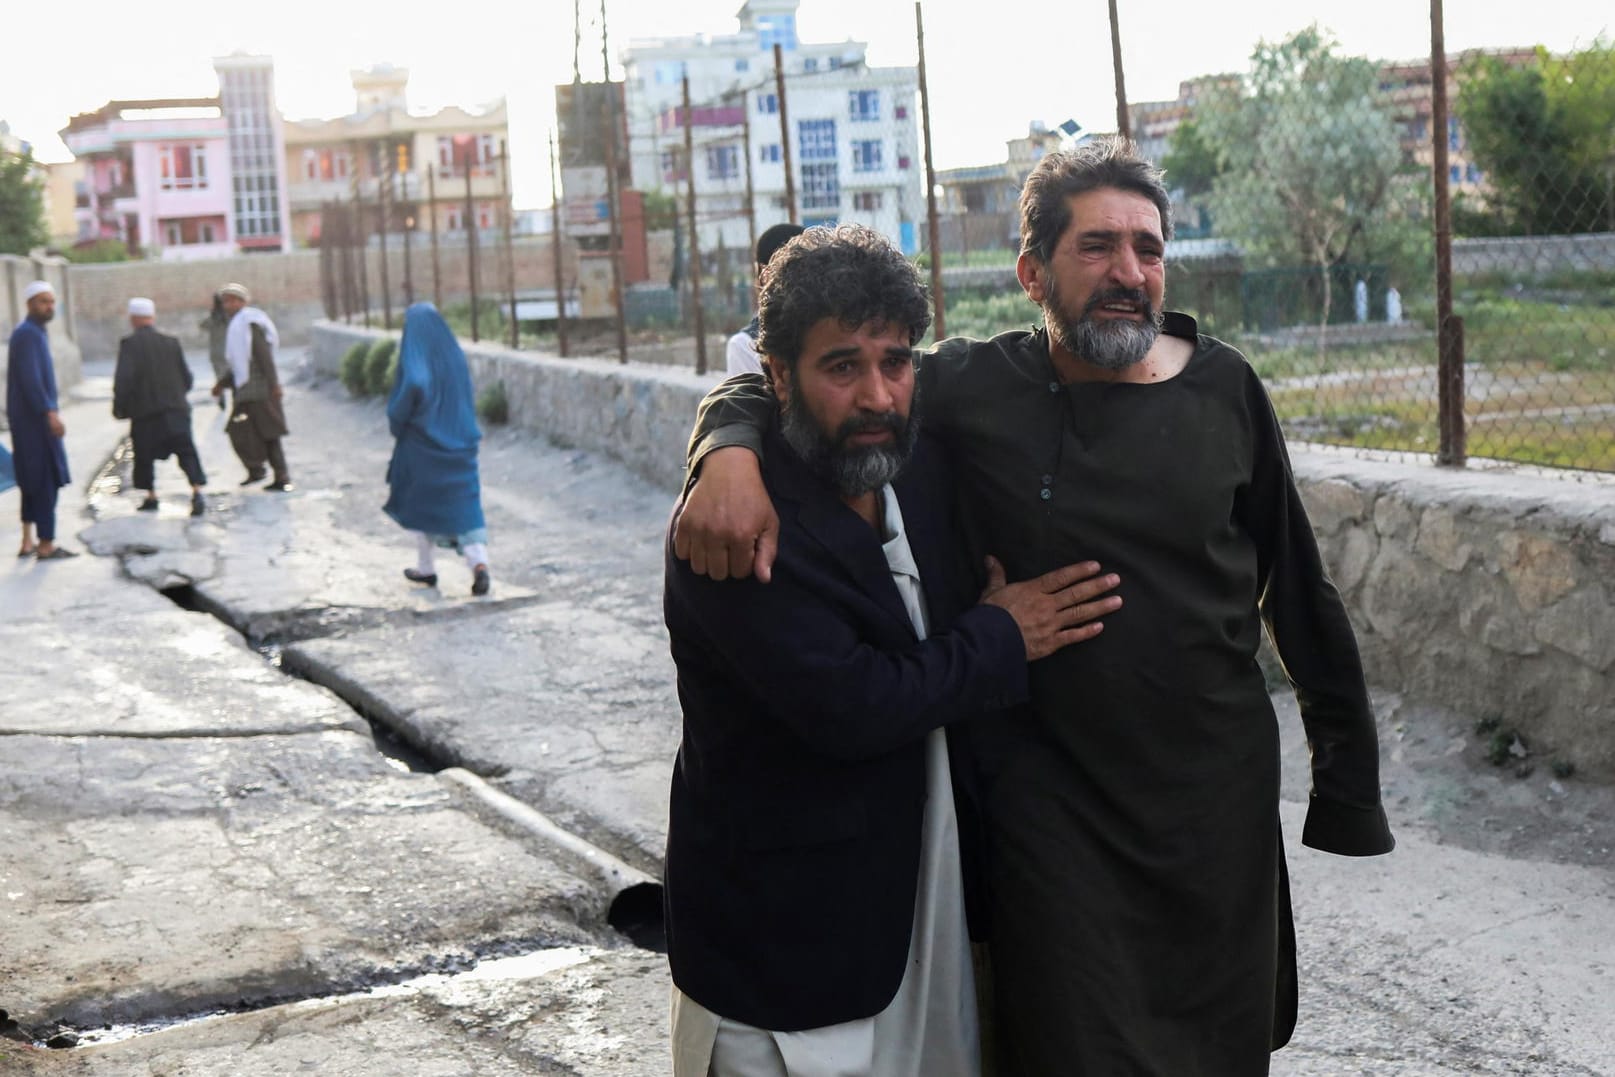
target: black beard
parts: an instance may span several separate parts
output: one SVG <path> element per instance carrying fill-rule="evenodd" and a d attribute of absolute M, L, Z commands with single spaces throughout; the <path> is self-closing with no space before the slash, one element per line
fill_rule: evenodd
<path fill-rule="evenodd" d="M 1052 339 L 1066 352 L 1108 371 L 1123 370 L 1142 361 L 1158 337 L 1162 321 L 1162 313 L 1154 309 L 1147 294 L 1139 289 L 1115 288 L 1097 292 L 1089 299 L 1078 318 L 1072 319 L 1058 303 L 1055 287 L 1051 279 L 1049 302 L 1044 307 L 1046 326 Z M 1138 305 L 1143 315 L 1143 323 L 1126 321 L 1100 322 L 1092 316 L 1103 304 L 1120 300 Z"/>
<path fill-rule="evenodd" d="M 54 319 L 54 310 L 31 315 L 27 316 L 42 325 L 47 323 Z"/>
<path fill-rule="evenodd" d="M 781 410 L 781 433 L 788 445 L 816 476 L 836 490 L 841 497 L 850 499 L 877 490 L 897 478 L 907 466 L 918 438 L 920 424 L 918 387 L 916 383 L 907 420 L 894 412 L 883 414 L 863 413 L 850 417 L 832 435 L 826 434 L 802 402 L 801 394 L 793 390 Z M 855 434 L 887 429 L 895 435 L 892 443 L 849 448 L 846 443 Z"/>

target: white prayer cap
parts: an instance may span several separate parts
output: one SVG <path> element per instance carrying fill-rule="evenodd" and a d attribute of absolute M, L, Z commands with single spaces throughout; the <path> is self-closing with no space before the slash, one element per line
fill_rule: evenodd
<path fill-rule="evenodd" d="M 250 302 L 251 298 L 249 291 L 245 286 L 239 283 L 232 282 L 224 285 L 220 290 L 220 296 L 234 296 L 241 299 L 244 302 Z"/>
<path fill-rule="evenodd" d="M 128 305 L 128 312 L 130 316 L 150 317 L 154 318 L 156 313 L 155 305 L 152 299 L 142 297 L 130 298 Z"/>
<path fill-rule="evenodd" d="M 23 293 L 23 298 L 25 303 L 37 296 L 43 294 L 49 294 L 55 296 L 54 288 L 49 282 L 42 280 L 35 280 L 26 286 Z"/>

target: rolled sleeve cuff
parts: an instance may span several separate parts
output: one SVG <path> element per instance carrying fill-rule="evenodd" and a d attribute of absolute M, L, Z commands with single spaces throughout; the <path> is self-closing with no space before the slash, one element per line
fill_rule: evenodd
<path fill-rule="evenodd" d="M 1314 793 L 1310 798 L 1302 836 L 1303 845 L 1326 852 L 1347 856 L 1367 856 L 1382 855 L 1393 850 L 1395 845 L 1381 802 L 1367 807 L 1347 804 L 1323 798 Z"/>
<path fill-rule="evenodd" d="M 687 496 L 699 474 L 699 468 L 706 455 L 718 449 L 736 446 L 748 448 L 761 459 L 763 454 L 762 432 L 744 423 L 734 423 L 721 426 L 709 433 L 692 440 L 688 453 L 688 463 L 681 496 Z"/>

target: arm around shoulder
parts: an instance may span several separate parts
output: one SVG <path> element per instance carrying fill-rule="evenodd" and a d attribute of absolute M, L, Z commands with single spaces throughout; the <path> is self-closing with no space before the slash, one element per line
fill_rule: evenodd
<path fill-rule="evenodd" d="M 1018 704 L 1027 697 L 1025 647 L 1014 621 L 1002 610 L 983 606 L 966 612 L 948 631 L 898 649 L 885 650 L 865 641 L 848 617 L 809 578 L 784 570 L 767 586 L 753 579 L 723 583 L 699 576 L 677 558 L 669 557 L 667 571 L 668 624 L 678 653 L 679 640 L 708 649 L 712 662 L 758 700 L 769 719 L 776 721 L 815 751 L 831 757 L 852 760 L 870 758 L 919 739 L 930 730 L 987 711 Z"/>

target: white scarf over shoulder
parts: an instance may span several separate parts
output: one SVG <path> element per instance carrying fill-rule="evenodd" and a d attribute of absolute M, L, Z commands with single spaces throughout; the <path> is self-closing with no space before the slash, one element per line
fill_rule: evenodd
<path fill-rule="evenodd" d="M 225 356 L 232 372 L 235 386 L 239 388 L 249 381 L 252 343 L 251 328 L 255 324 L 262 327 L 266 338 L 272 348 L 278 347 L 278 334 L 272 321 L 264 311 L 257 307 L 247 306 L 236 313 L 229 324 L 226 337 Z"/>

